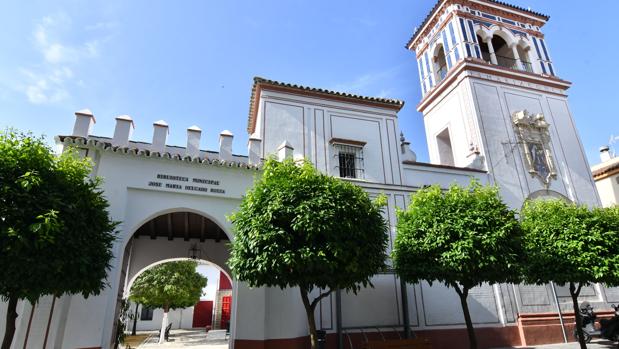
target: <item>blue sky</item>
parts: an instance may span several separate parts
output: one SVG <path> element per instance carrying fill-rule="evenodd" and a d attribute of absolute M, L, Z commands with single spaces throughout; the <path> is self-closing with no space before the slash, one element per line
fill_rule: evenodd
<path fill-rule="evenodd" d="M 229 129 L 235 134 L 234 153 L 246 154 L 246 124 L 252 77 L 259 76 L 282 81 L 367 95 L 403 99 L 407 103 L 399 114 L 401 127 L 422 162 L 428 159 L 421 115 L 414 109 L 421 97 L 414 55 L 403 46 L 434 4 L 435 0 L 372 1 L 272 0 L 252 1 L 111 1 L 10 1 L 2 0 L 0 4 L 0 45 L 0 128 L 11 127 L 51 136 L 71 133 L 75 110 L 90 108 L 96 116 L 95 135 L 112 136 L 115 116 L 125 114 L 132 116 L 135 123 L 134 140 L 151 141 L 153 122 L 162 118 L 170 124 L 169 144 L 185 145 L 186 127 L 196 124 L 203 129 L 202 148 L 217 149 L 219 131 Z M 550 15 L 551 19 L 543 29 L 558 76 L 575 84 L 568 92 L 572 111 L 591 164 L 598 163 L 598 148 L 619 132 L 615 103 L 619 100 L 616 82 L 619 75 L 612 66 L 619 55 L 619 47 L 613 43 L 619 1 L 510 0 L 514 4 Z"/>

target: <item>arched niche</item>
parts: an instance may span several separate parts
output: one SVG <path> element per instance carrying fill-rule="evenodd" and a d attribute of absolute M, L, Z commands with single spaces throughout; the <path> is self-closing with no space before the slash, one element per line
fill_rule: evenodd
<path fill-rule="evenodd" d="M 526 204 L 526 202 L 538 200 L 561 200 L 570 203 L 574 202 L 562 194 L 552 190 L 543 189 L 530 193 L 524 201 L 521 208 Z"/>

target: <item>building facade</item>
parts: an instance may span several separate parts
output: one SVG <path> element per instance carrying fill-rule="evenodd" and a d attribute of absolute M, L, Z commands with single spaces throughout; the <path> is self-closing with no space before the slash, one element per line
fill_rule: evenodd
<path fill-rule="evenodd" d="M 619 158 L 613 153 L 607 145 L 600 148 L 600 158 L 601 162 L 591 167 L 592 174 L 595 181 L 596 187 L 600 197 L 603 208 L 619 204 Z"/>
<path fill-rule="evenodd" d="M 420 163 L 400 132 L 398 114 L 403 101 L 361 96 L 255 78 L 250 102 L 248 156 L 231 154 L 233 136 L 228 130 L 219 133 L 219 151 L 200 150 L 201 130 L 196 126 L 188 127 L 186 147 L 167 145 L 168 124 L 163 121 L 154 122 L 152 142 L 140 142 L 129 139 L 134 125 L 129 116 L 119 116 L 112 138 L 93 135 L 94 115 L 88 109 L 77 112 L 73 133 L 57 137 L 58 144 L 77 148 L 95 163 L 93 174 L 102 177 L 112 219 L 122 222 L 108 279 L 110 287 L 96 297 L 67 296 L 43 298 L 34 308 L 29 303 L 20 303 L 17 333 L 13 348 L 45 346 L 57 348 L 110 348 L 120 299 L 126 296 L 133 280 L 146 268 L 171 259 L 188 257 L 192 250 L 230 276 L 226 262 L 230 253 L 226 243 L 235 237 L 227 216 L 238 207 L 243 195 L 260 173 L 261 160 L 272 154 L 282 158 L 308 158 L 321 172 L 356 183 L 373 196 L 383 193 L 388 198 L 384 216 L 390 227 L 390 250 L 395 236 L 395 210 L 407 206 L 410 194 L 427 185 L 468 184 L 471 178 L 499 186 L 504 200 L 514 209 L 521 208 L 525 200 L 553 197 L 591 205 L 600 205 L 592 176 L 569 109 L 566 91 L 571 84 L 557 76 L 542 30 L 548 16 L 493 0 L 439 0 L 406 46 L 417 59 L 423 96 L 416 109 L 423 114 L 431 163 Z M 322 300 L 316 314 L 317 327 L 328 332 L 328 347 L 359 348 L 364 339 L 395 335 L 409 322 L 414 331 L 432 339 L 435 348 L 455 348 L 466 345 L 464 323 L 457 294 L 445 286 L 425 283 L 401 285 L 398 276 L 387 272 L 373 277 L 374 288 L 363 289 L 356 295 L 337 292 Z M 570 313 L 569 293 L 563 287 L 499 284 L 478 287 L 471 291 L 469 304 L 482 348 L 557 342 L 563 340 L 557 309 Z M 232 283 L 230 311 L 231 348 L 304 348 L 307 342 L 307 323 L 297 289 L 251 288 L 235 279 Z M 607 303 L 619 301 L 619 290 L 595 285 L 582 291 L 581 298 L 600 308 L 608 308 Z M 566 314 L 565 323 L 574 322 Z"/>

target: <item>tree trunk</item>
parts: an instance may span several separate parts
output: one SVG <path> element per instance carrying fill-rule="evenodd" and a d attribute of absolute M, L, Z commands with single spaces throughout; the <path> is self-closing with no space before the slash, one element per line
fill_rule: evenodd
<path fill-rule="evenodd" d="M 468 306 L 467 300 L 469 289 L 463 286 L 461 291 L 457 284 L 452 285 L 456 291 L 459 296 L 467 329 L 468 336 L 469 340 L 469 349 L 477 349 L 477 342 L 475 333 Z"/>
<path fill-rule="evenodd" d="M 300 288 L 301 296 L 306 312 L 308 323 L 309 328 L 311 345 L 311 349 L 317 349 L 318 347 L 317 333 L 316 330 L 314 312 L 314 308 L 310 302 L 308 296 L 308 292 L 305 288 Z"/>
<path fill-rule="evenodd" d="M 9 299 L 7 311 L 6 316 L 6 322 L 4 338 L 2 344 L 1 349 L 10 349 L 12 343 L 16 328 L 16 324 L 15 323 L 18 316 L 16 311 L 18 300 L 18 298 L 14 297 L 10 297 Z"/>
<path fill-rule="evenodd" d="M 577 289 L 574 282 L 570 282 L 570 286 L 569 288 L 575 314 L 576 329 L 579 343 L 581 349 L 585 349 L 587 348 L 585 340 L 583 333 L 582 323 L 582 319 L 579 311 L 578 298 L 582 286 L 580 283 Z"/>
<path fill-rule="evenodd" d="M 137 325 L 138 311 L 139 303 L 136 303 L 134 315 L 133 320 L 133 325 L 131 334 L 132 336 L 136 336 L 136 329 Z"/>
<path fill-rule="evenodd" d="M 165 331 L 168 324 L 168 316 L 169 306 L 167 305 L 165 305 L 163 309 L 164 310 L 164 314 L 163 315 L 161 329 L 160 333 L 159 344 L 163 344 L 165 341 Z"/>

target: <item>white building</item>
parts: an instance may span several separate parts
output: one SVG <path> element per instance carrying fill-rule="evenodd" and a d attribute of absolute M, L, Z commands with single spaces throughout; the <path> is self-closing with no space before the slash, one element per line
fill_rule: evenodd
<path fill-rule="evenodd" d="M 216 329 L 221 328 L 221 317 L 221 307 L 217 306 L 220 301 L 218 294 L 231 288 L 231 283 L 224 274 L 217 266 L 205 263 L 199 265 L 195 270 L 207 279 L 207 286 L 203 289 L 203 293 L 198 303 L 194 306 L 177 309 L 170 309 L 168 313 L 168 323 L 172 324 L 171 329 L 207 328 Z M 147 331 L 160 330 L 163 316 L 163 308 L 151 309 L 138 304 L 136 313 L 136 304 L 131 303 L 129 307 L 130 313 L 137 315 L 134 320 L 127 322 L 127 330 L 132 330 L 135 321 L 135 326 L 137 331 Z"/>
<path fill-rule="evenodd" d="M 255 78 L 250 102 L 248 156 L 231 154 L 232 133 L 221 131 L 219 151 L 200 150 L 201 130 L 195 126 L 188 128 L 186 148 L 167 145 L 168 124 L 163 121 L 154 122 L 152 142 L 146 143 L 129 139 L 134 125 L 129 116 L 119 116 L 112 138 L 93 135 L 94 115 L 88 110 L 77 112 L 74 130 L 70 135 L 56 137 L 61 145 L 77 147 L 95 162 L 94 175 L 101 176 L 113 219 L 122 222 L 108 281 L 112 285 L 97 297 L 65 296 L 58 299 L 44 298 L 33 309 L 28 303 L 20 303 L 17 335 L 12 348 L 22 348 L 27 337 L 29 347 L 80 348 L 109 348 L 113 333 L 118 301 L 127 291 L 135 277 L 146 268 L 167 259 L 185 257 L 194 243 L 200 250 L 201 256 L 229 275 L 227 242 L 235 237 L 226 216 L 237 208 L 243 195 L 260 173 L 260 160 L 271 153 L 284 157 L 306 157 L 321 171 L 354 182 L 372 194 L 385 193 L 389 199 L 385 215 L 390 227 L 390 247 L 395 235 L 395 209 L 406 207 L 411 193 L 428 184 L 467 184 L 471 177 L 500 186 L 503 197 L 512 208 L 519 209 L 525 200 L 551 196 L 597 206 L 600 202 L 569 108 L 566 91 L 571 83 L 558 78 L 541 30 L 548 16 L 493 0 L 440 0 L 406 45 L 417 58 L 423 94 L 417 108 L 424 118 L 431 163 L 419 163 L 400 133 L 398 112 L 404 103 L 397 100 L 359 96 Z M 329 346 L 343 340 L 343 348 L 359 347 L 365 335 L 379 337 L 378 331 L 394 336 L 409 321 L 414 331 L 431 338 L 435 348 L 457 348 L 466 346 L 464 322 L 456 292 L 440 285 L 412 284 L 401 287 L 398 277 L 388 273 L 374 276 L 375 288 L 362 290 L 358 295 L 336 293 L 322 300 L 316 315 L 318 327 L 327 330 Z M 568 291 L 558 287 L 556 299 L 550 286 L 500 284 L 477 287 L 471 293 L 469 303 L 482 347 L 534 344 L 563 341 L 556 308 L 571 309 Z M 308 329 L 297 289 L 248 288 L 243 282 L 233 282 L 231 313 L 231 348 L 305 348 Z M 606 302 L 619 302 L 619 290 L 595 286 L 583 290 L 582 297 L 598 307 L 607 308 Z"/>
<path fill-rule="evenodd" d="M 608 146 L 600 147 L 600 153 L 601 163 L 598 164 L 591 167 L 592 174 L 601 200 L 602 206 L 607 207 L 619 204 L 619 158 L 612 154 Z"/>

